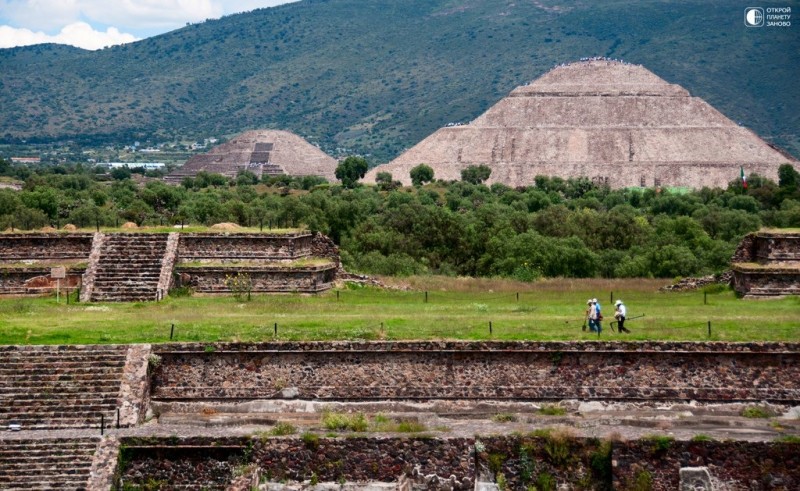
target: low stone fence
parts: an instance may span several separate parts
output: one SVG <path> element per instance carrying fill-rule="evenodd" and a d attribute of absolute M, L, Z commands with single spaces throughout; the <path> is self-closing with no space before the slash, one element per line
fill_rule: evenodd
<path fill-rule="evenodd" d="M 424 487 L 415 489 L 477 489 L 476 481 L 504 483 L 501 489 L 524 490 L 534 486 L 538 489 L 649 489 L 654 491 L 683 489 L 682 484 L 704 478 L 717 486 L 696 489 L 797 489 L 800 484 L 800 444 L 778 442 L 678 442 L 666 438 L 619 442 L 577 437 L 544 430 L 535 435 L 496 436 L 472 438 L 388 437 L 349 436 L 345 438 L 329 438 L 312 435 L 271 438 L 124 438 L 121 443 L 119 473 L 123 484 L 131 486 L 160 483 L 183 487 L 226 489 L 239 475 L 253 473 L 270 482 L 374 482 L 395 483 L 412 481 Z"/>
<path fill-rule="evenodd" d="M 303 343 L 220 344 L 214 345 L 170 344 L 153 347 L 163 360 L 152 378 L 152 400 L 218 401 L 295 398 L 317 400 L 426 400 L 449 399 L 538 400 L 582 399 L 586 400 L 761 401 L 792 403 L 800 401 L 800 343 L 685 343 L 541 342 L 382 342 L 361 343 L 311 342 Z"/>

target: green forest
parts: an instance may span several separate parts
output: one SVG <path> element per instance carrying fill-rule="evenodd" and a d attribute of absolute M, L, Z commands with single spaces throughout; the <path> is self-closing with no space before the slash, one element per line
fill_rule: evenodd
<path fill-rule="evenodd" d="M 673 277 L 715 273 L 726 269 L 738 242 L 746 234 L 764 227 L 800 227 L 800 174 L 789 164 L 781 166 L 777 183 L 754 174 L 748 177 L 746 189 L 737 178 L 725 189 L 676 190 L 639 188 L 614 190 L 594 185 L 587 179 L 535 178 L 535 186 L 514 189 L 500 184 L 486 185 L 468 171 L 462 181 L 449 182 L 435 181 L 414 187 L 401 187 L 389 177 L 376 186 L 330 184 L 319 178 L 270 177 L 260 181 L 252 173 L 242 172 L 235 180 L 204 172 L 178 186 L 165 185 L 156 174 L 146 176 L 137 170 L 117 169 L 111 172 L 82 166 L 46 166 L 36 169 L 0 161 L 0 176 L 22 183 L 22 190 L 0 189 L 0 231 L 37 230 L 47 226 L 62 229 L 68 222 L 81 228 L 116 227 L 128 221 L 144 226 L 185 224 L 208 225 L 224 222 L 265 229 L 302 227 L 327 234 L 340 246 L 344 266 L 354 272 L 390 275 L 433 274 L 512 278 L 529 282 L 541 277 Z"/>

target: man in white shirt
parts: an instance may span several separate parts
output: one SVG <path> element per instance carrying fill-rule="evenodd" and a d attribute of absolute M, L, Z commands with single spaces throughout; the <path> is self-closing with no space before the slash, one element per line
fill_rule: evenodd
<path fill-rule="evenodd" d="M 621 300 L 617 300 L 615 304 L 616 309 L 615 313 L 615 317 L 618 323 L 618 333 L 630 333 L 630 330 L 624 327 L 624 323 L 627 315 L 626 308 Z"/>

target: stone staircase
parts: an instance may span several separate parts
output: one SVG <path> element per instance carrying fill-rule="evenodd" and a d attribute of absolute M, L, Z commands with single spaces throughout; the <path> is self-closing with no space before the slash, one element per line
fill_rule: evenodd
<path fill-rule="evenodd" d="M 109 234 L 105 238 L 94 273 L 94 279 L 88 297 L 89 301 L 99 302 L 106 301 L 148 301 L 159 300 L 167 291 L 159 291 L 159 281 L 161 277 L 169 236 L 165 234 Z"/>
<path fill-rule="evenodd" d="M 128 351 L 128 346 L 5 346 L 0 348 L 0 428 L 5 429 L 11 424 L 20 424 L 22 430 L 73 428 L 86 428 L 99 429 L 102 415 L 108 428 L 115 424 L 116 412 L 124 368 Z"/>
<path fill-rule="evenodd" d="M 99 438 L 20 439 L 0 439 L 0 489 L 7 490 L 79 490 L 87 489 L 93 458 Z"/>

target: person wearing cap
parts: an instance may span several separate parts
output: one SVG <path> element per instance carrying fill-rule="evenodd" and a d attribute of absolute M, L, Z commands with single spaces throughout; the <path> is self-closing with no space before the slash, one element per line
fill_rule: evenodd
<path fill-rule="evenodd" d="M 601 306 L 597 298 L 593 298 L 592 300 L 596 313 L 596 319 L 595 323 L 597 332 L 602 332 L 601 324 L 603 317 L 601 311 Z"/>
<path fill-rule="evenodd" d="M 588 308 L 587 313 L 589 328 L 590 332 L 600 332 L 600 324 L 598 319 L 599 315 L 599 311 L 597 309 L 596 301 L 591 299 L 587 302 Z"/>
<path fill-rule="evenodd" d="M 615 317 L 618 323 L 618 332 L 621 333 L 625 332 L 630 334 L 630 330 L 624 327 L 624 323 L 626 318 L 626 308 L 622 300 L 618 299 L 615 304 L 616 309 L 615 313 Z"/>

